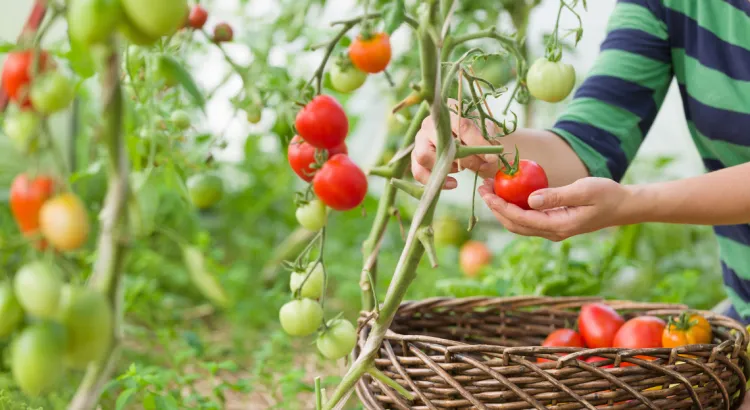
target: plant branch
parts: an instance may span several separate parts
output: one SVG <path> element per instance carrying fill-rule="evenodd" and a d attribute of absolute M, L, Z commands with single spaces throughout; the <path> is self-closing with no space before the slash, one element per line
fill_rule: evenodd
<path fill-rule="evenodd" d="M 420 199 L 424 193 L 424 188 L 420 185 L 401 179 L 394 178 L 390 180 L 391 185 L 404 192 L 413 198 Z"/>
<path fill-rule="evenodd" d="M 499 155 L 504 152 L 504 148 L 502 145 L 490 146 L 470 146 L 460 145 L 457 150 L 456 158 L 463 158 L 474 155 L 489 154 L 495 154 Z"/>

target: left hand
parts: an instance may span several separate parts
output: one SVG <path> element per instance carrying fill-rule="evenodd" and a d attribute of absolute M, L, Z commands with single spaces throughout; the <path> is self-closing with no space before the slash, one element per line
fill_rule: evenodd
<path fill-rule="evenodd" d="M 510 231 L 520 235 L 541 237 L 554 241 L 560 241 L 576 235 L 591 232 L 611 226 L 635 223 L 634 219 L 635 213 L 629 209 L 629 201 L 633 192 L 617 182 L 604 178 L 587 177 L 563 187 L 545 189 L 534 192 L 529 198 L 529 204 L 533 209 L 528 211 L 505 201 L 494 193 L 493 180 L 487 178 L 479 189 L 480 194 L 498 220 Z"/>

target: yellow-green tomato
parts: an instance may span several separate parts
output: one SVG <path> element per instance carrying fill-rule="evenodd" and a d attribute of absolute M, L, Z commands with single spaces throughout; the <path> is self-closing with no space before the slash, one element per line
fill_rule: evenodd
<path fill-rule="evenodd" d="M 567 97 L 575 86 L 576 76 L 574 67 L 569 64 L 565 64 L 561 62 L 552 62 L 543 57 L 536 60 L 529 69 L 527 75 L 527 86 L 531 95 L 538 99 L 552 103 L 561 101 Z"/>
<path fill-rule="evenodd" d="M 13 333 L 23 320 L 23 311 L 14 293 L 14 290 L 9 282 L 0 283 L 0 338 L 4 338 Z"/>
<path fill-rule="evenodd" d="M 469 237 L 466 227 L 461 224 L 455 217 L 449 216 L 445 216 L 436 219 L 433 223 L 434 237 L 436 244 L 443 246 L 444 245 L 461 246 Z"/>
<path fill-rule="evenodd" d="M 152 36 L 140 30 L 129 18 L 125 13 L 123 16 L 118 27 L 120 31 L 125 37 L 128 40 L 132 43 L 139 46 L 148 46 L 153 44 L 160 38 L 157 36 Z"/>
<path fill-rule="evenodd" d="M 45 114 L 51 114 L 62 110 L 68 107 L 73 100 L 75 91 L 72 81 L 63 74 L 57 71 L 52 71 L 43 74 L 34 80 L 30 92 L 30 97 L 34 107 L 39 112 Z"/>
<path fill-rule="evenodd" d="M 171 115 L 170 119 L 176 128 L 183 130 L 188 129 L 191 125 L 191 121 L 188 113 L 182 110 L 175 110 Z"/>
<path fill-rule="evenodd" d="M 23 266 L 17 273 L 14 280 L 14 288 L 16 296 L 20 304 L 26 312 L 33 316 L 40 318 L 48 318 L 53 319 L 57 317 L 59 305 L 60 295 L 63 284 L 59 274 L 46 264 L 40 261 L 36 261 Z"/>
<path fill-rule="evenodd" d="M 311 262 L 308 266 L 306 270 L 293 272 L 290 277 L 290 290 L 294 293 L 301 287 L 300 296 L 304 298 L 314 299 L 318 299 L 322 296 L 324 284 L 324 271 L 322 263 Z M 304 281 L 309 271 L 311 272 L 309 277 Z"/>
<path fill-rule="evenodd" d="M 92 289 L 82 288 L 66 285 L 63 289 L 61 295 L 61 320 L 66 329 L 65 363 L 70 368 L 82 370 L 91 362 L 103 359 L 112 342 L 113 328 L 113 310 L 104 294 Z"/>
<path fill-rule="evenodd" d="M 312 231 L 317 231 L 321 229 L 325 226 L 327 219 L 326 206 L 322 201 L 315 199 L 306 204 L 299 206 L 296 211 L 296 217 L 301 226 L 306 229 Z"/>
<path fill-rule="evenodd" d="M 70 36 L 84 44 L 89 45 L 104 42 L 117 26 L 119 22 L 122 12 L 120 4 L 120 0 L 67 0 L 67 18 Z"/>
<path fill-rule="evenodd" d="M 188 179 L 187 184 L 189 195 L 192 202 L 198 209 L 206 209 L 211 207 L 220 201 L 223 196 L 223 182 L 219 176 L 211 173 L 205 173 L 203 174 L 197 174 L 192 176 Z"/>
<path fill-rule="evenodd" d="M 345 66 L 341 64 L 333 64 L 330 73 L 332 87 L 340 92 L 347 93 L 351 92 L 361 87 L 367 79 L 367 74 L 359 70 L 351 64 Z"/>
<path fill-rule="evenodd" d="M 317 338 L 316 343 L 318 349 L 322 355 L 331 360 L 336 360 L 345 357 L 352 351 L 356 344 L 357 338 L 356 330 L 352 323 L 343 319 L 336 319 L 328 322 L 327 327 Z"/>
<path fill-rule="evenodd" d="M 315 332 L 322 323 L 323 317 L 323 310 L 319 303 L 313 300 L 305 298 L 305 299 L 291 301 L 282 306 L 279 313 L 279 317 L 281 325 L 285 332 L 292 336 L 307 336 Z"/>
<path fill-rule="evenodd" d="M 22 111 L 13 111 L 6 114 L 4 125 L 4 131 L 15 147 L 20 151 L 24 153 L 28 153 L 35 152 L 37 148 L 37 138 L 41 123 L 40 117 L 33 110 L 24 110 Z"/>
<path fill-rule="evenodd" d="M 260 122 L 262 118 L 262 107 L 256 104 L 252 104 L 245 109 L 246 115 L 248 122 L 252 124 L 256 124 Z"/>
<path fill-rule="evenodd" d="M 175 33 L 182 25 L 186 20 L 189 10 L 188 4 L 187 0 L 121 0 L 123 10 L 134 26 L 146 35 L 153 37 L 167 36 Z"/>
<path fill-rule="evenodd" d="M 41 322 L 25 328 L 14 340 L 11 347 L 11 369 L 14 379 L 22 391 L 30 396 L 36 396 L 54 389 L 60 382 L 64 373 L 64 367 L 63 360 L 65 337 L 63 329 L 59 325 L 52 323 Z"/>

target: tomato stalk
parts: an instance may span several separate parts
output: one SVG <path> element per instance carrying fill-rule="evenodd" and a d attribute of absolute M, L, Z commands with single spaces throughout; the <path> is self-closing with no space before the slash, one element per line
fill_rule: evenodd
<path fill-rule="evenodd" d="M 120 63 L 117 51 L 117 42 L 113 36 L 108 45 L 109 53 L 106 62 L 106 69 L 102 76 L 102 93 L 104 125 L 101 129 L 102 134 L 99 139 L 106 143 L 110 160 L 108 189 L 100 217 L 101 223 L 97 249 L 97 257 L 89 285 L 105 294 L 115 313 L 115 319 L 113 329 L 113 342 L 103 360 L 90 365 L 79 388 L 68 406 L 68 410 L 91 410 L 95 408 L 102 391 L 113 370 L 119 354 L 119 342 L 121 338 L 123 288 L 121 284 L 125 257 L 129 243 L 129 229 L 126 211 L 126 206 L 129 195 L 129 165 L 128 154 L 122 132 L 123 105 L 119 71 Z"/>

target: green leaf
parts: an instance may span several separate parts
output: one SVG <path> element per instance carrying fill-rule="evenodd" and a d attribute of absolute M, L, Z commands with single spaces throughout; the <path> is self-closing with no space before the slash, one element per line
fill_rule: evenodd
<path fill-rule="evenodd" d="M 123 391 L 117 398 L 116 403 L 115 410 L 123 410 L 127 405 L 135 393 L 137 392 L 137 388 L 131 388 Z"/>
<path fill-rule="evenodd" d="M 17 47 L 15 43 L 0 41 L 0 53 L 6 53 L 15 50 Z"/>
<path fill-rule="evenodd" d="M 72 68 L 78 75 L 84 79 L 92 77 L 96 71 L 95 63 L 92 57 L 91 51 L 77 41 L 71 40 L 70 43 L 70 50 L 64 55 L 69 61 Z"/>
<path fill-rule="evenodd" d="M 405 18 L 405 7 L 404 0 L 395 0 L 387 13 L 385 17 L 385 30 L 389 35 L 393 33 L 404 22 Z"/>
<path fill-rule="evenodd" d="M 192 76 L 183 65 L 173 58 L 167 55 L 161 55 L 158 62 L 165 75 L 169 78 L 180 84 L 188 93 L 196 104 L 203 110 L 205 109 L 205 98 Z"/>

